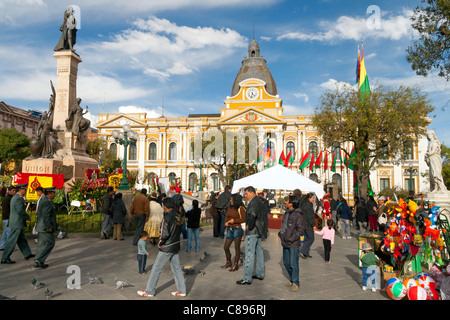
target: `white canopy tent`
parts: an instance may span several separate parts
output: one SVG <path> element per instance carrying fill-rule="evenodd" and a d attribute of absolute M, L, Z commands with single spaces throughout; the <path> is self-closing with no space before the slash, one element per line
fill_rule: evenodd
<path fill-rule="evenodd" d="M 270 168 L 241 179 L 234 181 L 232 191 L 233 194 L 249 186 L 253 186 L 257 190 L 265 189 L 286 190 L 293 191 L 291 190 L 300 189 L 304 193 L 311 192 L 315 193 L 318 199 L 322 199 L 325 194 L 323 186 L 281 165 L 277 165 Z"/>

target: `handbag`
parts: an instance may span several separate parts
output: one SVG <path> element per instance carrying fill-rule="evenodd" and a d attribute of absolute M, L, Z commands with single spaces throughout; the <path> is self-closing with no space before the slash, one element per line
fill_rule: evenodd
<path fill-rule="evenodd" d="M 36 229 L 36 224 L 35 224 L 32 230 L 32 235 L 38 235 L 38 233 Z"/>

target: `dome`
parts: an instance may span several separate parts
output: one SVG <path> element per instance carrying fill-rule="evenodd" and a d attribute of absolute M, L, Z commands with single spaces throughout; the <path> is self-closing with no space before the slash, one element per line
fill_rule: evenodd
<path fill-rule="evenodd" d="M 233 85 L 232 90 L 231 96 L 234 96 L 239 93 L 240 88 L 239 83 L 245 79 L 256 78 L 262 80 L 266 82 L 265 88 L 268 93 L 273 96 L 277 95 L 277 88 L 274 80 L 266 64 L 266 60 L 260 55 L 260 49 L 257 42 L 254 38 L 250 44 L 248 50 L 248 56 L 242 61 L 242 65 L 237 75 Z"/>

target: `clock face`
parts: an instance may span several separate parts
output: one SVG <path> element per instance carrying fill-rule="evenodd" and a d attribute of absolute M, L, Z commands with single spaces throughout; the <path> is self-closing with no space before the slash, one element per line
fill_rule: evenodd
<path fill-rule="evenodd" d="M 258 89 L 254 88 L 248 88 L 246 92 L 246 94 L 247 98 L 251 100 L 255 100 L 257 97 L 258 99 L 259 93 Z"/>

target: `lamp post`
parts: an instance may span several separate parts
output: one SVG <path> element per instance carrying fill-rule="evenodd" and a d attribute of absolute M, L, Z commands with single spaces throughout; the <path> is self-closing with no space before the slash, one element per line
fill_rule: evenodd
<path fill-rule="evenodd" d="M 128 146 L 135 145 L 139 137 L 137 133 L 132 130 L 130 124 L 125 124 L 122 128 L 123 132 L 119 132 L 117 129 L 112 132 L 113 139 L 114 138 L 116 143 L 124 146 L 123 169 L 123 176 L 121 182 L 119 186 L 119 190 L 129 190 L 129 185 L 127 177 L 127 152 Z"/>
<path fill-rule="evenodd" d="M 204 166 L 204 162 L 202 158 L 199 158 L 198 163 L 196 166 L 197 167 L 200 169 L 200 182 L 199 191 L 203 192 L 203 183 L 202 178 L 203 180 L 202 174 L 202 170 Z"/>

